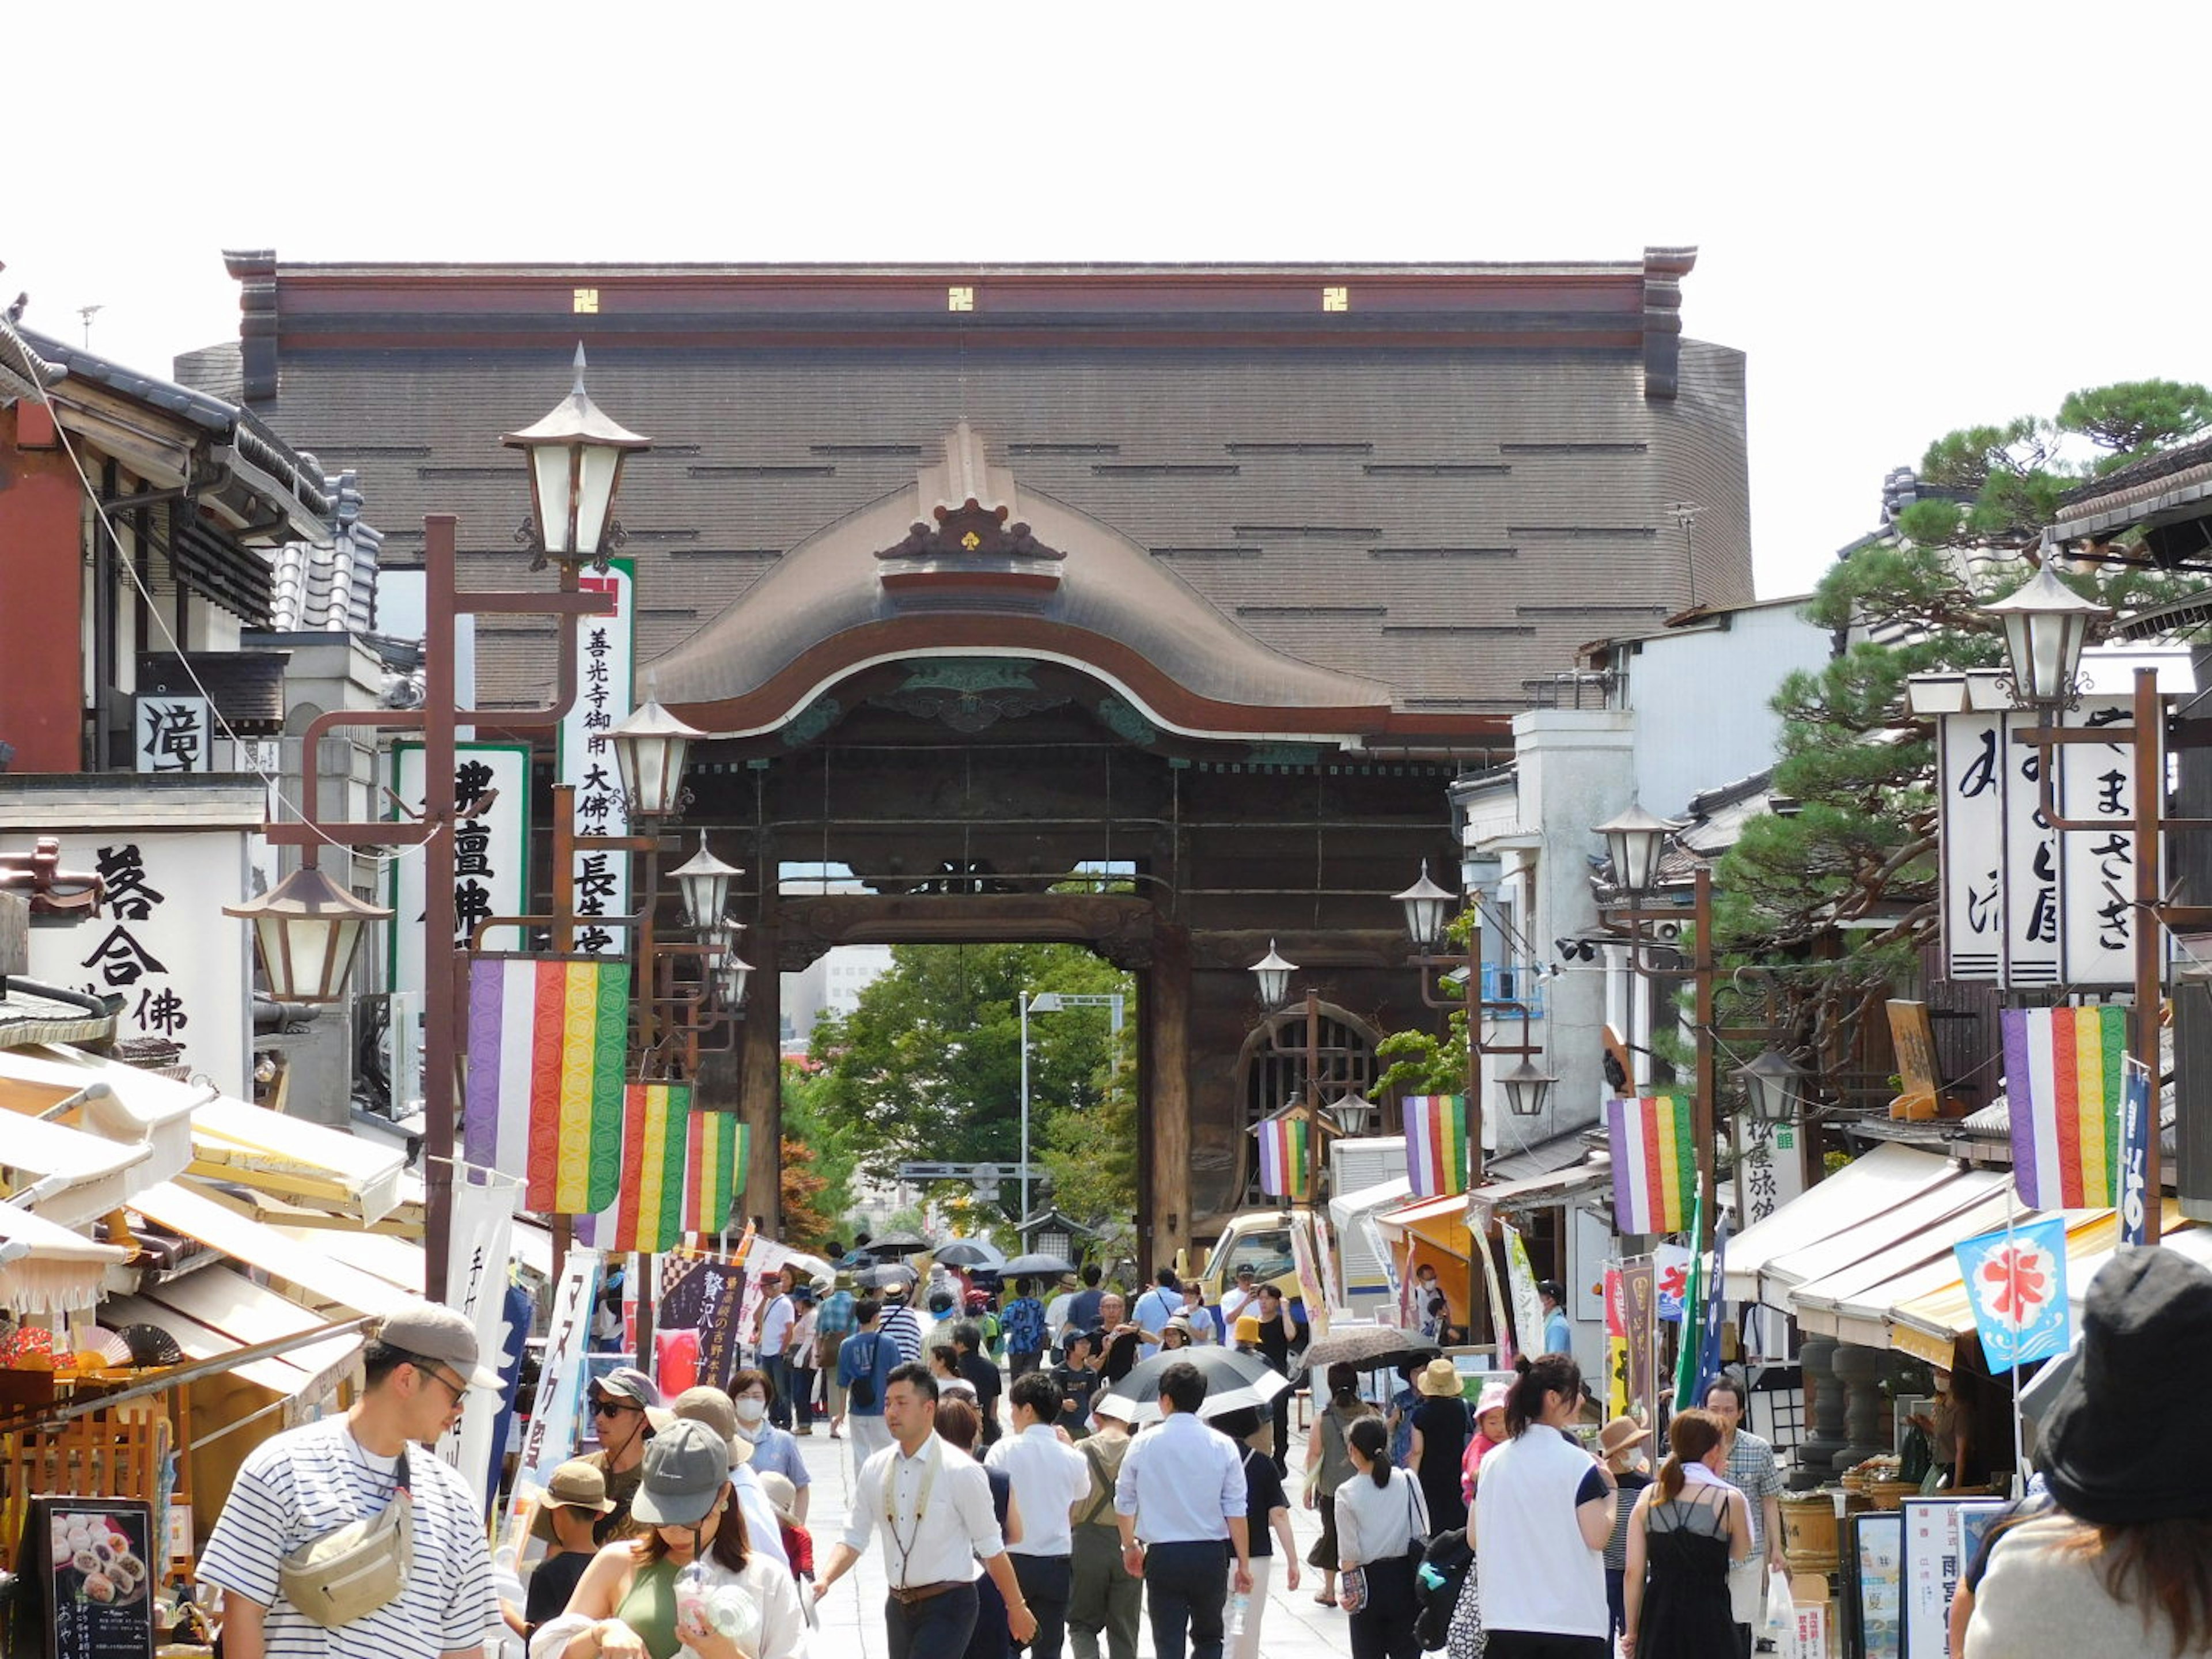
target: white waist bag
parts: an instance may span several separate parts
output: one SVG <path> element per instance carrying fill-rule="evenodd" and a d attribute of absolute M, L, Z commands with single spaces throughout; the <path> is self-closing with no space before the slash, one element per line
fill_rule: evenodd
<path fill-rule="evenodd" d="M 313 1624 L 328 1629 L 349 1625 L 399 1599 L 411 1559 L 411 1499 L 407 1455 L 403 1450 L 398 1462 L 393 1498 L 377 1516 L 349 1523 L 312 1540 L 285 1556 L 279 1574 L 283 1596 Z"/>

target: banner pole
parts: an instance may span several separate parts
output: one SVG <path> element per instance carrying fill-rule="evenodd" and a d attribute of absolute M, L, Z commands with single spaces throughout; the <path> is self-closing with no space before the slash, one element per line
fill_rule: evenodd
<path fill-rule="evenodd" d="M 2015 1501 L 2024 1496 L 2025 1484 L 2023 1414 L 2021 1401 L 2021 1364 L 2018 1358 L 2019 1334 L 2015 1329 L 2011 1337 L 2010 1370 L 2013 1448 L 2014 1455 L 2010 1495 Z M 2018 1273 L 2015 1233 L 2017 1188 L 2008 1178 L 2007 1184 L 2007 1217 L 2006 1223 L 2008 1272 Z"/>

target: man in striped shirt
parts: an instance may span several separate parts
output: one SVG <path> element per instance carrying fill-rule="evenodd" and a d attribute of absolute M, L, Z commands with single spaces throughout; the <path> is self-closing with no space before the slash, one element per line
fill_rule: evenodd
<path fill-rule="evenodd" d="M 474 1659 L 498 1617 L 481 1513 L 466 1482 L 429 1449 L 458 1419 L 468 1389 L 500 1390 L 499 1377 L 478 1365 L 475 1330 L 462 1316 L 447 1308 L 420 1302 L 388 1316 L 362 1353 L 366 1386 L 350 1411 L 270 1437 L 246 1456 L 199 1560 L 199 1577 L 223 1589 L 223 1651 L 235 1659 Z M 412 1547 L 404 1585 L 398 1599 L 341 1627 L 319 1626 L 283 1595 L 281 1570 L 284 1557 L 313 1538 L 382 1512 L 394 1498 L 403 1453 L 412 1505 Z"/>

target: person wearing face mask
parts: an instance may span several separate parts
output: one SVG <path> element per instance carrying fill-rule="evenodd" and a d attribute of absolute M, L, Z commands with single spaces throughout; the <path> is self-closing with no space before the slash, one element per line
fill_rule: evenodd
<path fill-rule="evenodd" d="M 769 1422 L 773 1389 L 768 1375 L 757 1369 L 741 1370 L 732 1377 L 730 1392 L 735 1411 L 737 1432 L 753 1446 L 750 1464 L 756 1474 L 779 1473 L 791 1480 L 796 1492 L 794 1510 L 803 1525 L 806 1517 L 811 1476 L 793 1434 Z"/>
<path fill-rule="evenodd" d="M 803 1659 L 807 1649 L 805 1617 L 789 1571 L 755 1546 L 727 1482 L 727 1444 L 704 1422 L 680 1419 L 657 1434 L 647 1450 L 631 1513 L 644 1534 L 602 1548 L 586 1571 L 562 1617 L 542 1627 L 531 1644 L 531 1659 Z"/>
<path fill-rule="evenodd" d="M 1617 1638 L 1626 1632 L 1625 1583 L 1629 1531 L 1637 1499 L 1644 1488 L 1652 1483 L 1643 1448 L 1650 1432 L 1631 1418 L 1622 1415 L 1606 1423 L 1598 1437 L 1599 1455 L 1614 1477 L 1620 1497 L 1613 1534 L 1603 1553 L 1613 1636 Z"/>

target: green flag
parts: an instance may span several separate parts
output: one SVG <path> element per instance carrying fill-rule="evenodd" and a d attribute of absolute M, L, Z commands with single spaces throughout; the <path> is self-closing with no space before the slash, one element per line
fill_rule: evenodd
<path fill-rule="evenodd" d="M 1703 1231 L 1703 1190 L 1698 1191 L 1694 1202 L 1691 1237 L 1692 1252 L 1689 1280 L 1684 1299 L 1673 1409 L 1679 1412 L 1701 1404 L 1696 1395 L 1700 1365 L 1700 1338 L 1705 1322 L 1705 1303 L 1710 1287 L 1705 1283 L 1705 1255 L 1694 1248 Z"/>

